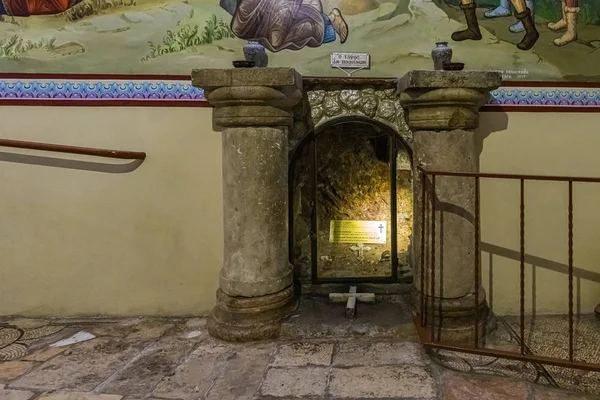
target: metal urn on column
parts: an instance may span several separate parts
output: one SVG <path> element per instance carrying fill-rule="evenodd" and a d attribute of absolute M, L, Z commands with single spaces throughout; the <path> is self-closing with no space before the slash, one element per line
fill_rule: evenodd
<path fill-rule="evenodd" d="M 268 63 L 268 56 L 265 47 L 257 41 L 250 40 L 243 48 L 244 55 L 246 60 L 254 62 L 255 67 L 267 67 Z"/>
<path fill-rule="evenodd" d="M 433 61 L 435 70 L 444 70 L 444 64 L 451 62 L 453 53 L 452 49 L 448 46 L 448 42 L 436 42 L 436 47 L 432 50 L 431 54 Z"/>

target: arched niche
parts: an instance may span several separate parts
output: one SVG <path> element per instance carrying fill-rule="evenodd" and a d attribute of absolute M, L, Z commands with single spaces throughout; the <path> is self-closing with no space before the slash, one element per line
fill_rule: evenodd
<path fill-rule="evenodd" d="M 358 114 L 340 116 L 321 121 L 302 138 L 290 155 L 290 260 L 294 266 L 296 280 L 301 283 L 366 282 L 411 282 L 413 269 L 410 265 L 410 244 L 413 214 L 412 193 L 412 150 L 404 135 L 399 132 L 388 122 Z M 379 224 L 386 243 L 365 242 L 340 243 L 332 238 L 335 224 L 340 221 L 359 221 Z"/>

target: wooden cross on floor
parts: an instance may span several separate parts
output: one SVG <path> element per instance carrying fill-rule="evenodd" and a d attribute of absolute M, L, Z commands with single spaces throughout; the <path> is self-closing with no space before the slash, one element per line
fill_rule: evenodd
<path fill-rule="evenodd" d="M 354 318 L 356 314 L 356 302 L 359 302 L 373 304 L 375 303 L 375 293 L 357 293 L 357 286 L 351 286 L 349 292 L 350 293 L 330 293 L 329 296 L 330 301 L 337 303 L 341 303 L 346 302 L 346 310 L 345 314 L 347 318 Z"/>

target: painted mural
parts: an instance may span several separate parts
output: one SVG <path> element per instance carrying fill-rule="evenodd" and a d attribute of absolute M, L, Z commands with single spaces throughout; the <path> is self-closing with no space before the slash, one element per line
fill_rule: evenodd
<path fill-rule="evenodd" d="M 173 75 L 188 74 L 194 68 L 231 66 L 232 60 L 243 59 L 242 46 L 249 40 L 258 40 L 269 50 L 270 66 L 293 66 L 306 75 L 341 75 L 341 71 L 329 68 L 329 56 L 332 51 L 371 53 L 372 67 L 367 71 L 360 71 L 356 76 L 399 76 L 411 69 L 432 69 L 430 54 L 435 42 L 447 40 L 454 51 L 455 61 L 465 62 L 468 69 L 490 69 L 502 71 L 506 80 L 600 82 L 600 1 L 594 0 L 192 0 L 183 1 L 131 0 L 2 0 L 0 4 L 0 72 L 91 74 L 150 74 Z"/>

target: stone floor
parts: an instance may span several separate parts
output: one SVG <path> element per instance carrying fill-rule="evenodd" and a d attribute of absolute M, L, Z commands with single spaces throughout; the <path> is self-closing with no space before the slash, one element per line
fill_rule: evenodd
<path fill-rule="evenodd" d="M 445 368 L 425 353 L 419 344 L 411 340 L 365 337 L 332 337 L 296 340 L 287 339 L 249 344 L 229 344 L 208 337 L 204 318 L 159 320 L 147 319 L 79 321 L 50 321 L 19 319 L 0 321 L 0 383 L 0 400 L 104 400 L 157 399 L 396 399 L 424 400 L 428 399 L 469 400 L 540 399 L 549 400 L 592 399 L 597 397 L 569 393 L 524 381 L 494 376 L 462 373 Z"/>

